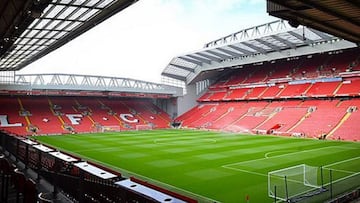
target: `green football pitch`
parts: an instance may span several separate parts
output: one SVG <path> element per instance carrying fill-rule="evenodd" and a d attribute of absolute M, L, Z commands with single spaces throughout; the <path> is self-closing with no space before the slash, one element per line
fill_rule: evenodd
<path fill-rule="evenodd" d="M 319 140 L 299 138 L 291 138 L 276 136 L 265 136 L 230 134 L 216 132 L 189 130 L 152 130 L 148 131 L 141 131 L 53 136 L 39 136 L 34 139 L 81 157 L 86 160 L 91 160 L 121 172 L 125 176 L 134 176 L 185 195 L 194 197 L 202 202 L 218 202 L 231 203 L 246 202 L 246 197 L 251 202 L 270 202 L 274 201 L 268 196 L 268 172 L 301 164 L 306 164 L 312 166 L 333 168 L 351 175 L 360 173 L 360 143 Z"/>

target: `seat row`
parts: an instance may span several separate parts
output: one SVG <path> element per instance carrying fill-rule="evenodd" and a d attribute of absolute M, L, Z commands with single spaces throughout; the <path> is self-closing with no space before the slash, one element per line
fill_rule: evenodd
<path fill-rule="evenodd" d="M 199 102 L 218 101 L 228 101 L 251 100 L 267 99 L 290 98 L 301 98 L 305 97 L 309 98 L 330 97 L 358 96 L 360 96 L 360 78 L 357 77 L 350 80 L 339 81 L 323 82 L 313 82 L 309 81 L 304 83 L 298 84 L 288 83 L 284 83 L 269 85 L 249 87 L 228 88 L 219 90 L 210 90 L 203 95 L 198 99 Z"/>
<path fill-rule="evenodd" d="M 110 130 L 134 130 L 139 126 L 148 126 L 151 128 L 167 128 L 170 123 L 170 119 L 169 115 L 155 105 L 150 100 L 142 99 L 121 99 L 99 98 L 56 97 L 30 96 L 21 96 L 17 97 L 5 96 L 0 96 L 0 130 L 23 136 L 32 135 L 74 133 L 97 132 L 105 129 Z"/>
<path fill-rule="evenodd" d="M 276 134 L 333 139 L 360 140 L 360 136 L 356 132 L 360 132 L 360 127 L 357 123 L 360 118 L 360 99 L 333 99 L 321 100 L 317 99 L 307 100 L 258 101 L 219 102 L 208 102 L 200 104 L 176 119 L 176 121 L 182 123 L 182 127 L 189 128 L 196 128 L 247 133 Z"/>
<path fill-rule="evenodd" d="M 268 83 L 275 80 L 281 79 L 294 80 L 308 79 L 330 77 L 339 77 L 343 73 L 360 71 L 360 48 L 354 48 L 352 49 L 335 51 L 310 55 L 282 59 L 274 61 L 263 62 L 258 64 L 252 64 L 246 65 L 241 68 L 233 70 L 227 75 L 219 79 L 219 81 L 211 86 L 210 89 L 214 89 L 230 87 L 246 84 L 259 83 Z"/>

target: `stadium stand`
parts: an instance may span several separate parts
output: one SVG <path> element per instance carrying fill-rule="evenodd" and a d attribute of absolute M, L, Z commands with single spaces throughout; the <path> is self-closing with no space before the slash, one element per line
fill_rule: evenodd
<path fill-rule="evenodd" d="M 353 106 L 352 110 L 350 110 L 351 108 L 348 109 L 346 115 L 341 119 L 340 123 L 341 125 L 337 128 L 334 129 L 334 131 L 329 133 L 329 138 L 334 139 L 343 139 L 348 140 L 359 141 L 358 130 L 359 129 L 353 126 L 357 126 L 360 118 L 359 105 L 357 106 Z"/>
<path fill-rule="evenodd" d="M 113 127 L 122 130 L 135 130 L 137 125 L 151 125 L 151 129 L 156 128 L 168 128 L 171 121 L 169 115 L 155 105 L 150 100 L 144 99 L 117 99 L 101 98 L 61 97 L 29 96 L 10 97 L 12 96 L 3 96 L 0 98 L 1 110 L 1 125 L 0 129 L 22 136 L 31 135 L 45 135 L 54 134 L 75 133 L 96 132 L 101 130 L 105 127 Z M 116 129 L 107 129 L 111 131 Z"/>
<path fill-rule="evenodd" d="M 277 108 L 277 113 L 276 113 L 265 122 L 259 125 L 255 128 L 255 132 L 259 133 L 276 134 L 285 135 L 289 135 L 287 132 L 290 128 L 296 124 L 306 113 L 307 112 L 307 108 L 298 106 L 299 102 L 300 101 L 274 101 L 269 106 Z"/>
<path fill-rule="evenodd" d="M 360 55 L 358 47 L 353 49 L 343 50 L 298 57 L 293 60 L 281 60 L 277 62 L 264 63 L 233 71 L 221 78 L 215 83 L 209 87 L 208 91 L 198 98 L 199 105 L 177 118 L 176 121 L 182 122 L 183 127 L 242 132 L 302 136 L 318 138 L 339 139 L 356 140 L 355 136 L 345 136 L 360 129 L 354 123 L 358 115 L 358 99 L 360 92 L 360 81 L 357 70 Z"/>
<path fill-rule="evenodd" d="M 244 98 L 247 94 L 250 89 L 248 88 L 236 88 L 238 89 L 234 89 L 230 90 L 229 94 L 227 95 L 226 100 L 240 100 L 244 99 Z"/>
<path fill-rule="evenodd" d="M 360 78 L 360 59 L 359 48 L 347 49 L 353 45 L 341 44 L 342 40 L 321 32 L 303 28 L 301 33 L 293 31 L 256 38 L 236 44 L 203 51 L 200 57 L 193 53 L 172 60 L 169 66 L 178 68 L 182 71 L 164 72 L 164 74 L 181 80 L 186 84 L 193 85 L 187 78 L 197 78 L 196 74 L 207 76 L 201 64 L 206 63 L 205 68 L 222 70 L 222 63 L 245 58 L 249 59 L 247 64 L 239 65 L 235 63 L 223 69 L 235 69 L 221 75 L 198 100 L 199 104 L 175 119 L 185 127 L 239 132 L 313 137 L 331 139 L 359 140 Z M 15 193 L 17 203 L 20 198 L 25 202 L 36 202 L 37 189 L 34 181 L 18 170 L 8 161 L 16 159 L 16 165 L 20 162 L 31 168 L 54 185 L 53 194 L 59 186 L 67 196 L 79 202 L 155 202 L 152 197 L 130 188 L 120 189 L 112 183 L 116 181 L 133 181 L 131 187 L 136 187 L 133 183 L 148 187 L 188 202 L 198 202 L 192 199 L 136 178 L 125 179 L 121 174 L 96 164 L 80 162 L 81 158 L 61 153 L 74 161 L 63 161 L 59 153 L 45 152 L 43 146 L 20 137 L 31 135 L 94 132 L 115 126 L 122 130 L 134 130 L 140 125 L 150 125 L 155 128 L 169 128 L 170 116 L 148 99 L 136 99 L 131 96 L 142 97 L 147 88 L 130 96 L 118 90 L 114 93 L 123 98 L 111 98 L 108 87 L 100 87 L 105 92 L 100 92 L 97 85 L 95 94 L 105 94 L 105 97 L 47 96 L 31 96 L 34 92 L 46 95 L 47 87 L 41 90 L 20 90 L 20 94 L 10 90 L 3 90 L 0 100 L 0 129 L 7 133 L 0 132 L 3 150 L 7 152 L 9 160 L 0 155 L 1 193 L 1 202 L 7 202 L 9 194 Z M 1 33 L 10 33 L 4 40 L 5 44 L 0 54 L 1 69 L 5 71 L 16 71 L 71 40 L 105 19 L 137 1 L 102 1 L 106 6 L 98 8 L 94 5 L 86 5 L 89 1 L 81 2 L 73 1 L 66 3 L 34 0 L 16 8 L 4 7 L 4 13 L 0 14 L 4 21 L 15 19 L 8 23 L 11 27 L 1 27 Z M 298 19 L 298 12 L 311 11 L 307 14 L 300 13 L 304 21 L 319 28 L 318 23 L 323 24 L 323 20 L 311 20 L 325 15 L 312 11 L 317 8 L 331 16 L 335 16 L 346 22 L 334 22 L 341 26 L 338 34 L 359 44 L 358 25 L 343 12 L 338 13 L 310 1 L 305 2 L 291 1 L 287 2 L 275 1 L 285 10 L 278 12 L 279 5 L 270 4 L 267 10 L 273 10 L 274 14 L 287 15 L 287 10 Z M 91 8 L 100 11 L 87 16 L 79 25 L 67 31 L 65 37 L 44 40 L 37 35 L 28 34 L 20 40 L 7 40 L 18 38 L 37 17 L 41 22 L 38 31 L 45 32 L 61 31 L 58 26 L 47 28 L 62 12 L 61 26 L 76 20 L 70 19 L 73 13 L 64 10 L 54 9 L 59 4 L 67 9 L 86 7 L 78 17 L 83 17 Z M 335 43 L 339 42 L 342 49 L 326 52 L 316 48 L 320 44 Z M 18 51 L 29 45 L 23 41 L 31 39 L 39 42 L 30 46 L 30 51 L 19 54 Z M 301 56 L 289 57 L 303 47 L 314 48 L 307 53 L 303 51 Z M 217 46 L 220 41 L 227 43 L 237 38 L 237 32 L 228 39 L 224 38 L 212 43 Z M 281 52 L 283 59 L 272 60 L 270 56 L 276 51 Z M 89 166 L 101 171 L 100 176 L 85 170 Z M 69 94 L 90 94 L 84 85 L 85 89 L 72 92 Z M 40 51 L 35 48 L 51 41 L 45 50 Z M 114 174 L 110 181 L 102 179 L 102 175 Z M 298 27 L 299 22 L 292 21 L 288 24 Z M 348 30 L 344 29 L 348 23 L 355 25 Z M 306 9 L 291 8 L 293 3 L 301 7 Z M 23 13 L 32 14 L 21 17 L 15 15 Z M 326 20 L 325 27 L 334 27 Z M 195 68 L 186 65 L 195 61 Z M 37 12 L 32 13 L 31 6 L 35 6 Z M 11 5 L 8 0 L 0 5 Z M 40 201 L 45 200 L 40 192 L 39 197 Z M 42 12 L 49 5 L 49 12 Z M 191 74 L 176 75 L 187 71 Z M 67 83 L 67 88 L 71 90 L 71 83 Z M 324 29 L 334 34 L 333 29 Z M 63 87 L 57 86 L 60 93 Z M 165 99 L 171 96 L 163 94 Z M 318 16 L 308 18 L 314 14 Z"/>
<path fill-rule="evenodd" d="M 63 118 L 62 107 L 58 106 L 57 107 L 51 104 L 51 101 L 44 97 L 38 98 L 33 97 L 19 97 L 19 99 L 22 103 L 24 109 L 28 110 L 31 114 L 29 117 L 30 124 L 38 128 L 32 133 L 45 134 L 59 134 L 67 132 L 64 127 L 65 127 L 65 122 Z"/>
<path fill-rule="evenodd" d="M 21 108 L 17 99 L 18 98 L 12 97 L 1 97 L 0 101 L 1 119 L 1 126 L 4 126 L 4 130 L 6 128 L 7 131 L 15 133 L 19 135 L 24 135 L 27 130 L 28 122 L 28 121 L 25 116 L 20 114 L 21 112 Z"/>
<path fill-rule="evenodd" d="M 314 84 L 307 90 L 306 95 L 308 97 L 330 97 L 334 96 L 334 91 L 340 86 L 341 82 L 319 82 Z"/>
<path fill-rule="evenodd" d="M 112 109 L 101 102 L 99 98 L 92 99 L 84 98 L 77 98 L 78 103 L 82 106 L 87 108 L 91 114 L 87 117 L 91 120 L 91 126 L 88 126 L 91 128 L 96 130 L 96 126 L 122 126 L 122 124 L 121 120 L 117 118 L 117 117 Z"/>
<path fill-rule="evenodd" d="M 356 78 L 352 79 L 347 79 L 343 81 L 342 81 L 341 85 L 337 90 L 335 93 L 335 96 L 358 96 L 360 93 L 360 80 L 359 78 Z"/>
<path fill-rule="evenodd" d="M 305 95 L 308 90 L 312 85 L 308 83 L 304 83 L 306 84 L 287 84 L 281 85 L 278 87 L 282 89 L 280 91 L 276 96 L 276 97 L 285 98 L 300 97 Z"/>
<path fill-rule="evenodd" d="M 244 99 L 249 100 L 255 100 L 259 98 L 266 89 L 266 87 L 259 87 L 255 88 L 248 90 L 246 95 Z"/>

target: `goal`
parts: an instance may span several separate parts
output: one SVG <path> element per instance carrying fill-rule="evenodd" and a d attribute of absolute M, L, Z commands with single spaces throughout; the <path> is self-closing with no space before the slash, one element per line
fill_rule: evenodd
<path fill-rule="evenodd" d="M 146 125 L 136 125 L 136 130 L 152 130 L 153 129 L 153 125 L 148 124 Z"/>
<path fill-rule="evenodd" d="M 121 127 L 118 125 L 113 125 L 111 126 L 101 126 L 101 132 L 119 132 L 121 131 Z"/>
<path fill-rule="evenodd" d="M 318 167 L 311 166 L 304 164 L 300 164 L 302 165 L 297 165 L 292 167 L 284 168 L 279 170 L 268 172 L 268 196 L 278 200 L 287 201 L 292 198 L 301 196 L 302 195 L 321 188 L 322 182 L 322 178 L 319 172 L 320 171 Z"/>

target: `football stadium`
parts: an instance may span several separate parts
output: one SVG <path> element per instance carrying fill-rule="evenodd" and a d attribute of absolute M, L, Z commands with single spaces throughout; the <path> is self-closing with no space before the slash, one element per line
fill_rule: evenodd
<path fill-rule="evenodd" d="M 61 47 L 115 15 L 131 8 L 138 0 L 2 0 L 0 7 L 0 202 L 118 203 L 169 202 L 177 203 L 324 202 L 356 202 L 360 200 L 360 8 L 356 0 L 294 0 L 288 1 L 266 0 L 266 12 L 278 20 L 245 28 L 209 42 L 195 51 L 189 50 L 184 54 L 173 56 L 161 72 L 161 83 L 116 76 L 70 74 L 23 74 L 20 70 Z"/>

